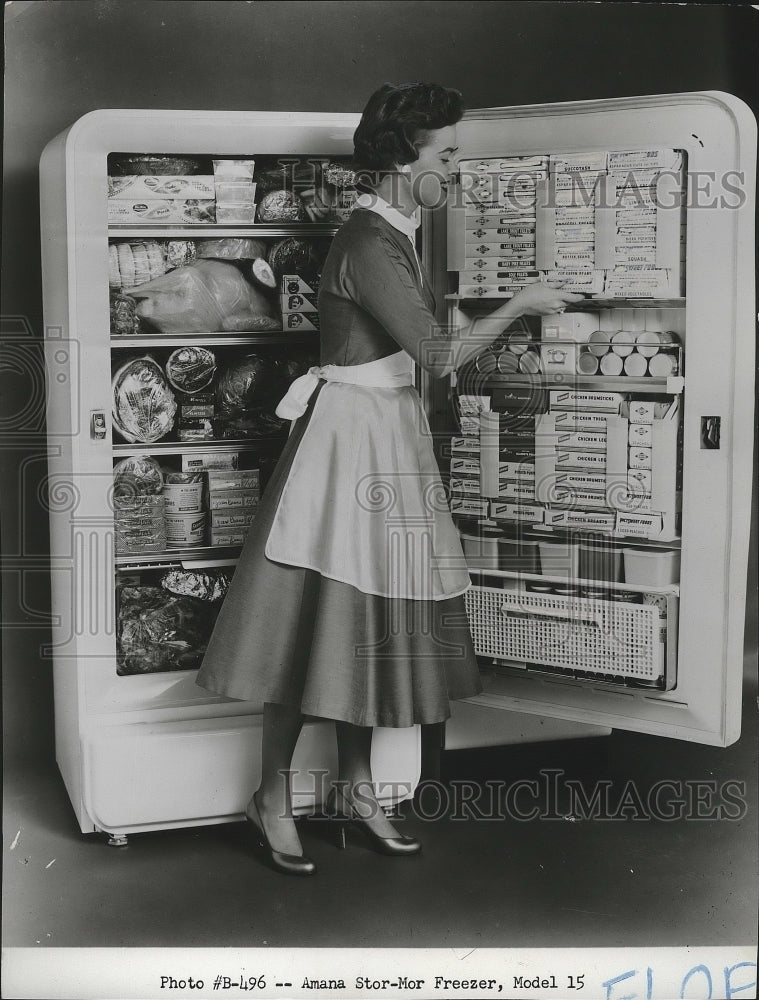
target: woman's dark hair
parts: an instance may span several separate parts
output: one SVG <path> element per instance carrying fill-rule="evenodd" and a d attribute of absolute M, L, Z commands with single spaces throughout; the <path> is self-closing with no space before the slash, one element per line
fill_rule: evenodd
<path fill-rule="evenodd" d="M 354 134 L 354 150 L 353 165 L 360 174 L 379 177 L 400 165 L 413 162 L 418 158 L 419 150 L 426 142 L 430 131 L 456 124 L 462 117 L 464 110 L 462 96 L 458 91 L 430 83 L 411 83 L 396 85 L 387 83 L 374 92 L 367 103 L 360 122 Z"/>

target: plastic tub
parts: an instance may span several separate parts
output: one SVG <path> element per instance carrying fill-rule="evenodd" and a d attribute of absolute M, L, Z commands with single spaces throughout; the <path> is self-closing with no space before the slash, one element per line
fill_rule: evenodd
<path fill-rule="evenodd" d="M 499 568 L 506 571 L 529 573 L 539 573 L 538 548 L 537 543 L 507 538 L 501 538 L 498 543 L 499 551 Z"/>
<path fill-rule="evenodd" d="M 651 550 L 631 548 L 623 548 L 623 553 L 625 582 L 642 586 L 664 586 L 678 582 L 680 567 L 680 553 L 675 550 Z"/>
<path fill-rule="evenodd" d="M 501 533 L 485 527 L 480 529 L 474 528 L 459 527 L 460 538 L 467 565 L 476 568 L 499 568 L 499 548 L 498 543 Z"/>
<path fill-rule="evenodd" d="M 539 541 L 538 546 L 540 559 L 541 573 L 547 576 L 575 578 L 579 575 L 579 553 L 577 545 L 569 542 L 547 541 Z"/>
<path fill-rule="evenodd" d="M 623 568 L 622 550 L 611 544 L 598 544 L 580 543 L 578 547 L 579 551 L 579 576 L 584 579 L 596 580 L 606 583 L 614 583 L 622 580 Z"/>

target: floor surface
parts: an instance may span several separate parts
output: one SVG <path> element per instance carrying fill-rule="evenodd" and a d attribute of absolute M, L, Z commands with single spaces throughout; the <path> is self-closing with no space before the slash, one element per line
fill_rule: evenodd
<path fill-rule="evenodd" d="M 495 781 L 501 806 L 519 779 L 538 781 L 541 794 L 534 801 L 521 792 L 514 801 L 523 811 L 536 801 L 547 812 L 546 769 L 560 769 L 558 813 L 568 812 L 566 779 L 578 779 L 589 797 L 607 781 L 610 803 L 625 803 L 627 818 L 600 820 L 574 815 L 556 818 L 455 819 L 453 807 L 435 821 L 426 820 L 407 802 L 399 827 L 422 838 L 425 848 L 419 857 L 397 859 L 378 856 L 356 839 L 343 853 L 330 841 L 324 822 L 300 821 L 302 842 L 320 869 L 313 879 L 286 878 L 264 867 L 244 823 L 133 835 L 126 850 L 108 847 L 101 835 L 81 835 L 54 763 L 9 772 L 6 777 L 4 864 L 4 945 L 13 946 L 443 947 L 550 947 L 745 944 L 756 940 L 757 874 L 757 698 L 753 684 L 745 692 L 742 737 L 735 746 L 718 749 L 619 731 L 600 739 L 447 753 L 442 764 L 447 791 L 468 792 L 482 812 Z M 706 810 L 711 781 L 726 805 L 724 781 L 743 782 L 745 815 L 738 819 L 630 819 L 656 780 L 701 782 Z M 434 789 L 420 800 L 433 809 Z M 695 786 L 684 787 L 694 809 Z"/>

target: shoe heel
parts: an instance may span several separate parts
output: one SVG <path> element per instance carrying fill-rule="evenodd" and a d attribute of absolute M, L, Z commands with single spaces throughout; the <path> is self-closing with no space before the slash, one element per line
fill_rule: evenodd
<path fill-rule="evenodd" d="M 341 850 L 346 850 L 346 839 L 345 824 L 342 820 L 337 822 L 336 837 L 337 848 Z"/>

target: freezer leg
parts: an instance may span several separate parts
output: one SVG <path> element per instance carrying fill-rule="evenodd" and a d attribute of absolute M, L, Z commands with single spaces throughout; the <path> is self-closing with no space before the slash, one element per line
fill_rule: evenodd
<path fill-rule="evenodd" d="M 128 847 L 128 838 L 126 834 L 116 833 L 111 832 L 108 834 L 107 845 L 114 847 Z"/>

